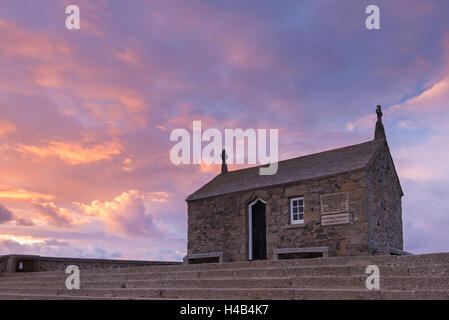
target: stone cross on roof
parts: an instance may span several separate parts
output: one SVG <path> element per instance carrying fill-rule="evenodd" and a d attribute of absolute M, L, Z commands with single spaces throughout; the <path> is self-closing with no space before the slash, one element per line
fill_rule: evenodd
<path fill-rule="evenodd" d="M 228 172 L 228 170 L 226 162 L 227 156 L 225 151 L 223 148 L 221 155 L 222 160 L 222 164 L 221 173 L 223 174 Z"/>
<path fill-rule="evenodd" d="M 377 119 L 375 131 L 375 139 L 379 139 L 386 138 L 385 130 L 382 121 L 382 117 L 383 115 L 382 110 L 380 105 L 378 105 L 376 109 Z"/>
<path fill-rule="evenodd" d="M 383 114 L 381 108 L 381 107 L 379 104 L 376 109 L 376 113 L 378 118 L 378 121 L 382 122 L 382 118 Z"/>

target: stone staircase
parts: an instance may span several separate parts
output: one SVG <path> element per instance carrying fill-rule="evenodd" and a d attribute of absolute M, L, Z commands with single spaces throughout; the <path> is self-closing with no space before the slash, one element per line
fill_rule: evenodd
<path fill-rule="evenodd" d="M 5 274 L 0 277 L 0 299 L 230 299 L 234 300 L 255 299 L 449 299 L 449 252 L 423 255 L 338 257 L 271 261 L 258 261 L 215 264 L 137 267 L 117 269 L 81 270 L 81 290 L 68 290 L 65 286 L 65 281 L 68 275 L 63 272 L 46 272 Z M 365 282 L 368 276 L 365 272 L 367 265 L 377 265 L 380 270 L 380 290 L 366 290 Z"/>

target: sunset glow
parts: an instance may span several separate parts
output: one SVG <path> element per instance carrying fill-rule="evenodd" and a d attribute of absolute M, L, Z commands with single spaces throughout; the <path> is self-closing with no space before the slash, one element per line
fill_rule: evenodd
<path fill-rule="evenodd" d="M 415 253 L 449 251 L 449 188 L 449 23 L 449 1 L 432 0 L 376 1 L 382 10 L 382 29 L 368 32 L 364 20 L 367 1 L 264 1 L 204 0 L 178 1 L 175 6 L 166 0 L 144 1 L 99 0 L 95 1 L 0 0 L 0 254 L 21 253 L 42 255 L 151 260 L 183 260 L 187 242 L 187 211 L 185 198 L 220 172 L 220 164 L 174 165 L 170 160 L 170 132 L 178 127 L 191 131 L 193 121 L 201 121 L 203 128 L 279 129 L 279 160 L 372 140 L 374 134 L 376 105 L 382 104 L 386 134 L 405 195 L 403 203 L 404 248 Z M 81 11 L 81 29 L 68 31 L 65 27 L 65 6 L 77 4 Z M 248 165 L 230 165 L 230 171 Z"/>

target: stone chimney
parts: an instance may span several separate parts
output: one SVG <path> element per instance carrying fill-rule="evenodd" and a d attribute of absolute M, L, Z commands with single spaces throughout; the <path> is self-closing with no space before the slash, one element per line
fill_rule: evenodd
<path fill-rule="evenodd" d="M 227 158 L 225 150 L 222 150 L 221 159 L 222 157 L 222 163 L 221 174 L 224 174 L 228 172 L 228 170 L 226 162 L 226 158 Z"/>
<path fill-rule="evenodd" d="M 386 139 L 386 136 L 384 127 L 382 121 L 382 117 L 383 115 L 380 104 L 379 106 L 378 104 L 376 111 L 377 116 L 377 120 L 376 124 L 375 131 L 374 139 Z"/>

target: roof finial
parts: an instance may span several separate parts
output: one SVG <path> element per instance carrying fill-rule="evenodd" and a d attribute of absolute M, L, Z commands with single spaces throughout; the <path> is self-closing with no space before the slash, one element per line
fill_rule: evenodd
<path fill-rule="evenodd" d="M 222 160 L 222 164 L 221 173 L 223 174 L 228 172 L 227 163 L 226 165 L 226 160 L 227 156 L 225 151 L 223 148 L 221 155 Z"/>
<path fill-rule="evenodd" d="M 377 119 L 380 122 L 382 122 L 382 118 L 383 114 L 381 109 L 381 105 L 378 105 L 376 109 Z"/>
<path fill-rule="evenodd" d="M 386 138 L 385 130 L 382 121 L 382 117 L 383 115 L 382 110 L 380 105 L 378 105 L 376 109 L 377 119 L 375 131 L 375 139 L 379 139 Z"/>

